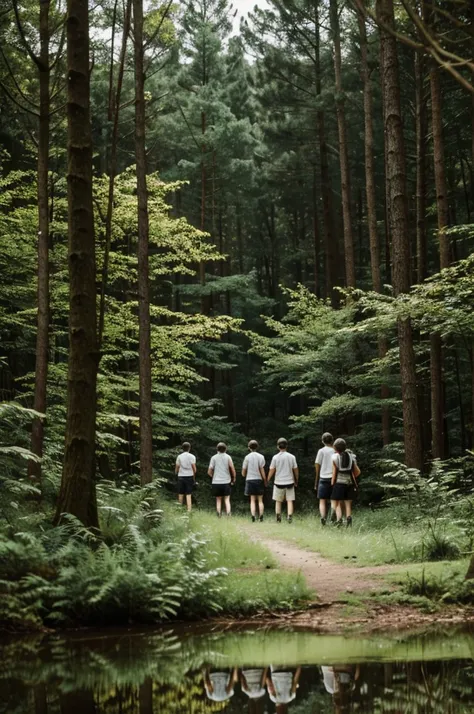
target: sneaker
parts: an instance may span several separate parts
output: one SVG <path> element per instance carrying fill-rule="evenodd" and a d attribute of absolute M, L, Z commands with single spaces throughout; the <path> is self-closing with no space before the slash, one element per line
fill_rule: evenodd
<path fill-rule="evenodd" d="M 281 515 L 282 514 L 278 514 L 277 513 L 276 518 L 277 523 L 281 523 L 282 520 Z"/>
<path fill-rule="evenodd" d="M 337 522 L 337 516 L 335 512 L 333 511 L 331 514 L 331 523 L 333 523 L 333 524 Z"/>
<path fill-rule="evenodd" d="M 217 518 L 221 518 L 222 514 L 218 512 L 216 512 Z"/>
<path fill-rule="evenodd" d="M 256 522 L 256 518 L 255 516 L 251 516 L 251 520 L 254 524 Z"/>
<path fill-rule="evenodd" d="M 350 515 L 346 520 L 346 527 L 352 527 L 352 518 Z"/>
<path fill-rule="evenodd" d="M 337 528 L 341 528 L 343 524 L 342 518 L 341 520 L 337 520 L 335 524 Z"/>
<path fill-rule="evenodd" d="M 288 516 L 287 520 L 289 524 L 291 524 L 293 520 L 293 518 L 290 514 L 290 516 Z"/>
<path fill-rule="evenodd" d="M 324 526 L 326 525 L 327 521 L 328 520 L 324 517 L 321 517 L 321 525 Z"/>
<path fill-rule="evenodd" d="M 264 517 L 262 514 L 259 518 L 259 522 L 263 522 L 264 521 Z"/>

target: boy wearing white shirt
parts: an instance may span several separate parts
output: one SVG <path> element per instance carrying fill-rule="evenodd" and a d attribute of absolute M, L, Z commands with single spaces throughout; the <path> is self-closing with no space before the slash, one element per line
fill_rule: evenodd
<path fill-rule="evenodd" d="M 298 484 L 299 472 L 295 457 L 287 451 L 288 444 L 286 439 L 280 438 L 277 443 L 279 453 L 273 456 L 268 476 L 268 483 L 275 475 L 275 482 L 273 492 L 273 499 L 275 502 L 276 521 L 281 523 L 282 502 L 287 501 L 287 521 L 291 524 L 294 510 L 295 492 L 295 488 Z"/>
<path fill-rule="evenodd" d="M 191 446 L 189 442 L 184 442 L 182 446 L 182 453 L 177 457 L 176 461 L 175 472 L 178 477 L 178 499 L 180 504 L 184 504 L 184 498 L 186 497 L 187 510 L 190 512 L 192 509 L 192 494 L 195 486 L 196 478 L 196 457 L 190 453 Z"/>
<path fill-rule="evenodd" d="M 266 484 L 265 465 L 265 459 L 263 455 L 257 452 L 258 446 L 258 442 L 252 439 L 248 444 L 249 453 L 245 457 L 242 468 L 242 476 L 246 479 L 245 488 L 245 495 L 250 497 L 250 507 L 252 522 L 256 522 L 256 506 L 258 500 L 259 514 L 259 521 L 263 522 L 264 506 L 263 499 L 264 489 Z"/>
<path fill-rule="evenodd" d="M 226 452 L 227 448 L 226 443 L 220 442 L 217 445 L 217 453 L 212 457 L 209 465 L 208 474 L 212 480 L 212 492 L 216 499 L 216 511 L 219 518 L 222 514 L 222 501 L 224 500 L 227 516 L 231 516 L 231 507 L 230 500 L 231 488 L 235 483 L 236 477 L 236 473 L 232 459 Z"/>
<path fill-rule="evenodd" d="M 316 457 L 315 464 L 316 477 L 315 482 L 315 488 L 319 502 L 319 507 L 321 519 L 321 524 L 325 527 L 327 519 L 327 505 L 331 499 L 332 486 L 331 483 L 333 472 L 333 463 L 332 458 L 335 452 L 333 445 L 334 439 L 332 435 L 326 432 L 322 435 L 323 448 L 319 449 Z"/>

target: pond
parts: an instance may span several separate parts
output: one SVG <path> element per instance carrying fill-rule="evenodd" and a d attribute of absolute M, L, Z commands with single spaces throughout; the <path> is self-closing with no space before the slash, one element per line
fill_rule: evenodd
<path fill-rule="evenodd" d="M 190 713 L 201 714 L 215 712 L 263 714 L 303 714 L 357 712 L 411 714 L 463 714 L 474 711 L 474 635 L 460 631 L 425 635 L 357 636 L 333 636 L 279 629 L 246 628 L 241 630 L 227 629 L 199 632 L 192 628 L 164 631 L 79 632 L 67 634 L 10 638 L 0 641 L 0 714 L 153 714 Z"/>

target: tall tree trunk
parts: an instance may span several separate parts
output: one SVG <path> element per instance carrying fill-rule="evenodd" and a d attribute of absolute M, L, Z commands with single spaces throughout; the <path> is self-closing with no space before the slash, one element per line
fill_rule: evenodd
<path fill-rule="evenodd" d="M 390 33 L 394 26 L 394 15 L 393 0 L 377 0 L 376 7 L 381 24 L 382 64 L 382 88 L 384 104 L 385 135 L 387 144 L 387 162 L 393 259 L 393 286 L 396 295 L 408 292 L 410 288 L 410 253 L 405 151 L 401 111 L 399 70 L 396 38 Z M 408 466 L 422 469 L 423 459 L 418 402 L 415 357 L 411 323 L 409 319 L 399 319 L 398 328 L 404 431 L 405 459 Z"/>
<path fill-rule="evenodd" d="M 321 297 L 319 271 L 320 234 L 319 228 L 318 207 L 317 205 L 318 201 L 318 197 L 316 173 L 316 166 L 313 169 L 313 194 L 312 198 L 313 206 L 313 244 L 314 266 L 314 292 L 317 297 Z"/>
<path fill-rule="evenodd" d="M 69 244 L 68 255 L 70 292 L 69 327 L 68 403 L 62 480 L 54 522 L 59 522 L 63 513 L 73 514 L 87 527 L 98 527 L 98 516 L 94 481 L 95 463 L 95 425 L 96 421 L 98 353 L 97 343 L 96 288 L 96 273 L 92 173 L 92 145 L 90 111 L 89 28 L 88 4 L 82 0 L 68 0 L 67 21 L 68 99 L 67 103 L 68 133 L 68 221 Z"/>
<path fill-rule="evenodd" d="M 342 85 L 342 61 L 339 18 L 338 0 L 330 0 L 330 20 L 334 51 L 335 87 L 335 96 L 339 141 L 339 149 L 341 180 L 342 208 L 344 241 L 346 286 L 356 287 L 355 263 L 351 211 L 351 200 L 350 177 L 347 136 L 344 103 L 344 97 Z"/>
<path fill-rule="evenodd" d="M 119 63 L 119 68 L 115 93 L 113 93 L 113 86 L 109 87 L 109 111 L 110 121 L 113 122 L 110 146 L 109 165 L 108 169 L 109 173 L 107 209 L 105 225 L 105 240 L 104 259 L 103 263 L 99 315 L 99 353 L 102 348 L 105 314 L 105 297 L 107 288 L 109 261 L 111 243 L 115 180 L 117 172 L 117 158 L 120 105 L 127 49 L 128 36 L 130 32 L 132 0 L 127 0 L 125 12 Z M 113 82 L 113 72 L 111 67 L 110 76 L 110 81 Z"/>
<path fill-rule="evenodd" d="M 325 117 L 321 99 L 322 89 L 320 53 L 320 30 L 319 7 L 320 0 L 316 0 L 314 7 L 315 41 L 315 73 L 316 93 L 318 100 L 317 121 L 319 145 L 321 181 L 321 190 L 323 206 L 323 235 L 325 258 L 325 291 L 326 297 L 331 299 L 333 307 L 337 306 L 339 300 L 335 288 L 338 284 L 338 245 L 337 234 L 334 228 L 333 201 L 333 195 L 329 163 L 329 156 L 326 136 Z"/>
<path fill-rule="evenodd" d="M 380 251 L 376 212 L 376 202 L 374 150 L 373 113 L 372 88 L 368 58 L 368 46 L 365 15 L 358 11 L 358 19 L 360 39 L 361 65 L 364 93 L 365 152 L 366 199 L 367 207 L 367 217 L 371 263 L 372 285 L 375 292 L 382 292 L 382 285 L 380 265 Z M 382 436 L 384 445 L 388 445 L 390 441 L 390 413 L 388 407 L 382 406 Z M 380 338 L 378 342 L 379 358 L 385 357 L 388 349 L 387 339 Z M 381 389 L 382 402 L 389 398 L 389 390 L 387 384 L 382 384 Z"/>
<path fill-rule="evenodd" d="M 426 196 L 427 192 L 426 175 L 426 150 L 427 124 L 426 99 L 424 90 L 425 60 L 424 55 L 418 51 L 415 55 L 416 108 L 416 210 L 416 228 L 417 282 L 421 283 L 427 278 L 427 246 L 426 223 Z"/>
<path fill-rule="evenodd" d="M 134 25 L 133 29 L 135 70 L 135 139 L 138 215 L 138 292 L 139 326 L 139 409 L 140 431 L 140 477 L 142 485 L 152 482 L 152 459 L 153 451 L 152 428 L 152 398 L 150 300 L 149 273 L 149 226 L 146 169 L 146 140 L 145 135 L 146 127 L 144 86 L 145 82 L 144 58 L 143 15 L 143 0 L 133 0 L 133 9 Z"/>
<path fill-rule="evenodd" d="M 432 63 L 430 70 L 434 169 L 438 223 L 440 262 L 441 270 L 450 266 L 450 252 L 449 239 L 446 233 L 449 222 L 449 208 L 442 123 L 442 107 L 440 73 L 439 65 Z M 445 441 L 444 428 L 443 359 L 443 349 L 441 336 L 437 333 L 431 335 L 430 342 L 431 401 L 432 453 L 433 458 L 443 458 Z"/>
<path fill-rule="evenodd" d="M 37 171 L 38 229 L 38 253 L 37 290 L 38 312 L 37 322 L 34 409 L 43 415 L 46 411 L 49 340 L 49 216 L 48 181 L 50 122 L 50 75 L 49 52 L 50 33 L 49 22 L 50 0 L 40 0 L 39 26 L 40 38 L 40 52 L 38 66 L 40 103 L 39 108 L 38 158 Z M 42 419 L 37 418 L 33 420 L 31 439 L 31 451 L 41 458 L 43 454 L 44 426 Z M 28 470 L 30 478 L 41 479 L 41 464 L 30 460 Z"/>

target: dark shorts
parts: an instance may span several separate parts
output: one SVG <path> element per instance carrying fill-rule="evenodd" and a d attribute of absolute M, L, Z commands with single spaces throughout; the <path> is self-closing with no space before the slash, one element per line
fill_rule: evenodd
<path fill-rule="evenodd" d="M 355 496 L 355 490 L 353 484 L 346 484 L 336 483 L 332 490 L 331 499 L 338 501 L 352 501 Z"/>
<path fill-rule="evenodd" d="M 264 494 L 264 483 L 262 479 L 257 480 L 256 478 L 251 480 L 247 480 L 245 484 L 245 496 L 260 496 Z"/>
<path fill-rule="evenodd" d="M 194 487 L 194 481 L 193 477 L 178 477 L 178 493 L 181 495 L 189 495 L 193 493 Z"/>
<path fill-rule="evenodd" d="M 317 498 L 323 500 L 330 500 L 333 488 L 331 484 L 331 479 L 322 479 L 319 481 L 317 493 Z"/>
<path fill-rule="evenodd" d="M 212 493 L 214 497 L 223 497 L 230 496 L 231 492 L 231 487 L 230 483 L 226 484 L 212 484 Z"/>

